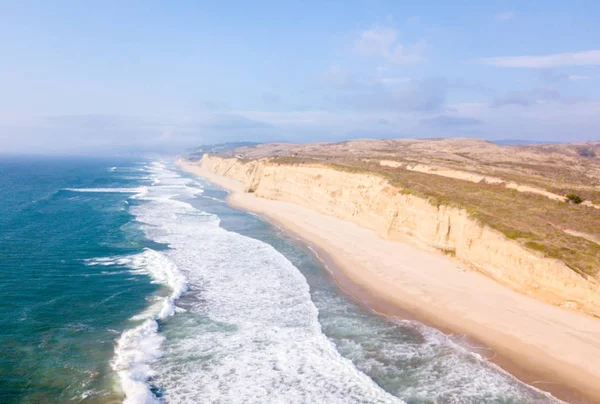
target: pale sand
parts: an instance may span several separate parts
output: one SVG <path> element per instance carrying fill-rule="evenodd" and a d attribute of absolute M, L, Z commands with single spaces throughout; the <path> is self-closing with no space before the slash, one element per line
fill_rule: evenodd
<path fill-rule="evenodd" d="M 183 164 L 182 168 L 231 191 L 228 201 L 235 206 L 264 215 L 325 251 L 350 281 L 384 301 L 410 313 L 429 324 L 448 331 L 466 334 L 494 349 L 505 359 L 498 363 L 522 379 L 561 398 L 574 402 L 600 402 L 600 320 L 549 305 L 519 294 L 499 284 L 482 274 L 465 269 L 454 260 L 443 255 L 423 251 L 411 245 L 382 239 L 374 232 L 330 216 L 324 215 L 291 203 L 259 198 L 250 193 L 245 193 L 243 183 L 205 171 L 196 165 Z"/>

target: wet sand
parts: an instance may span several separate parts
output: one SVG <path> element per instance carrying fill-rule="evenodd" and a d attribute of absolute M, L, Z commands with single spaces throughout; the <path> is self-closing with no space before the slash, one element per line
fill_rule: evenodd
<path fill-rule="evenodd" d="M 228 201 L 234 206 L 263 215 L 307 243 L 324 262 L 340 286 L 350 294 L 376 311 L 393 317 L 415 319 L 450 334 L 465 334 L 474 351 L 478 352 L 521 380 L 570 403 L 600 403 L 600 320 L 548 305 L 517 293 L 478 273 L 466 269 L 449 257 L 421 250 L 411 245 L 382 239 L 373 232 L 333 217 L 327 216 L 291 203 L 258 198 L 252 194 L 243 192 L 243 184 L 231 179 L 203 171 L 196 165 L 183 165 L 185 169 L 231 191 Z"/>

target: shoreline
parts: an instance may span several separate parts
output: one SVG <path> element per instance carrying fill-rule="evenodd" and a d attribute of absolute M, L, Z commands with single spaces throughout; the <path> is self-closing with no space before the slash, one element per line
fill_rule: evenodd
<path fill-rule="evenodd" d="M 235 180 L 208 172 L 197 165 L 180 164 L 181 168 L 230 191 L 227 201 L 235 207 L 258 214 L 276 224 L 308 246 L 321 261 L 343 291 L 376 312 L 395 318 L 416 320 L 449 334 L 465 334 L 472 349 L 521 381 L 536 388 L 550 393 L 556 398 L 572 403 L 589 403 L 600 401 L 600 386 L 597 385 L 595 375 L 600 373 L 600 369 L 576 367 L 553 354 L 553 346 L 563 345 L 567 341 L 572 344 L 585 337 L 592 338 L 585 350 L 577 350 L 582 347 L 565 345 L 578 359 L 592 361 L 595 354 L 600 355 L 600 344 L 592 339 L 600 334 L 600 322 L 541 303 L 512 291 L 479 273 L 464 269 L 454 260 L 442 255 L 424 251 L 408 244 L 384 240 L 371 231 L 287 202 L 259 198 L 250 193 L 245 193 L 243 184 Z M 441 294 L 448 291 L 445 285 L 436 279 L 415 275 L 415 271 L 421 271 L 421 267 L 431 271 L 433 275 L 460 276 L 474 285 L 489 288 L 488 309 L 504 303 L 527 304 L 529 309 L 547 310 L 539 321 L 546 321 L 554 315 L 561 315 L 576 325 L 587 326 L 571 339 L 564 323 L 550 324 L 537 333 L 554 337 L 553 344 L 539 344 L 543 341 L 528 333 L 527 324 L 529 312 L 519 311 L 511 318 L 493 318 L 493 312 L 485 313 L 486 307 L 471 307 L 476 316 L 464 307 L 453 307 L 453 301 L 437 303 L 437 294 L 428 289 L 428 280 L 435 284 L 433 288 Z M 387 251 L 400 257 L 398 275 L 367 260 L 376 256 L 385 261 Z M 349 245 L 337 237 L 340 231 L 356 236 L 360 244 Z M 373 247 L 369 254 L 351 249 L 364 244 L 366 249 Z M 327 225 L 340 227 L 325 235 Z M 488 319 L 482 323 L 478 321 L 482 310 Z M 456 292 L 463 293 L 472 286 L 466 285 Z M 403 279 L 400 275 L 413 275 L 412 279 Z M 457 298 L 457 293 L 445 293 L 451 297 Z M 490 348 L 495 355 L 489 358 Z M 519 333 L 520 326 L 526 329 Z M 559 338 L 555 335 L 562 332 Z"/>
<path fill-rule="evenodd" d="M 371 291 L 353 282 L 343 271 L 331 256 L 324 250 L 265 214 L 252 212 L 265 221 L 276 226 L 308 248 L 313 256 L 319 261 L 332 279 L 336 283 L 343 293 L 372 311 L 392 319 L 417 321 L 429 327 L 435 328 L 448 336 L 457 334 L 465 337 L 461 346 L 469 351 L 478 354 L 518 380 L 539 390 L 549 393 L 555 398 L 571 404 L 582 404 L 590 402 L 588 398 L 562 382 L 557 380 L 540 381 L 542 375 L 530 372 L 509 356 L 501 353 L 479 340 L 469 335 L 457 333 L 453 328 L 443 326 L 429 318 L 423 317 L 396 305 L 378 296 Z M 247 211 L 241 207 L 232 203 L 232 207 L 245 211 Z"/>
<path fill-rule="evenodd" d="M 417 321 L 429 327 L 437 329 L 447 335 L 464 335 L 462 347 L 481 356 L 518 380 L 539 390 L 552 394 L 553 397 L 571 404 L 587 403 L 588 399 L 582 396 L 582 394 L 559 381 L 550 380 L 546 381 L 540 381 L 540 375 L 530 372 L 508 356 L 497 351 L 483 342 L 469 335 L 456 333 L 452 328 L 445 327 L 429 319 L 417 315 L 385 300 L 349 279 L 331 257 L 323 250 L 287 229 L 283 228 L 288 234 L 292 235 L 309 248 L 313 254 L 322 264 L 340 289 L 351 298 L 378 314 L 394 319 Z M 268 217 L 260 215 L 265 220 L 272 223 Z"/>

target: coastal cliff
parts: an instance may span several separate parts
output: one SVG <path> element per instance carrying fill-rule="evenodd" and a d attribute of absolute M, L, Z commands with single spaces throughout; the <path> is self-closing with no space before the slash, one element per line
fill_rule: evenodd
<path fill-rule="evenodd" d="M 392 185 L 382 176 L 361 172 L 350 172 L 319 164 L 289 164 L 273 162 L 267 159 L 253 160 L 244 160 L 205 155 L 199 163 L 202 169 L 237 180 L 245 184 L 246 192 L 253 192 L 258 197 L 291 202 L 348 221 L 377 232 L 382 238 L 415 243 L 424 248 L 437 250 L 454 257 L 463 263 L 518 291 L 554 305 L 582 311 L 600 317 L 600 288 L 595 278 L 580 275 L 562 262 L 527 248 L 496 230 L 471 217 L 465 209 L 444 205 L 434 205 L 428 200 Z"/>

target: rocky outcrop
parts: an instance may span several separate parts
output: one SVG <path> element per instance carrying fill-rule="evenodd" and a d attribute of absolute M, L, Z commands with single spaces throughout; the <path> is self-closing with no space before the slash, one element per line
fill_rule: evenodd
<path fill-rule="evenodd" d="M 359 225 L 375 231 L 383 238 L 416 243 L 425 248 L 439 250 L 454 257 L 470 267 L 488 275 L 514 289 L 552 304 L 583 311 L 600 317 L 600 288 L 595 279 L 585 279 L 558 260 L 545 257 L 540 253 L 530 250 L 499 232 L 471 218 L 465 210 L 444 205 L 434 206 L 426 199 L 413 195 L 389 184 L 384 178 L 369 173 L 351 173 L 320 165 L 292 165 L 271 163 L 267 160 L 242 160 L 205 155 L 200 164 L 203 169 L 244 182 L 247 192 L 253 192 L 259 197 L 291 202 Z"/>

